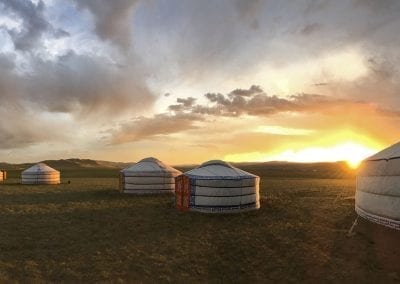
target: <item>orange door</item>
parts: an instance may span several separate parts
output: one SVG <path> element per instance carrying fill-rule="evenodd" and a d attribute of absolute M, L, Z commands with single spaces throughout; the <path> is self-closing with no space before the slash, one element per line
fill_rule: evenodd
<path fill-rule="evenodd" d="M 190 178 L 184 175 L 181 175 L 175 178 L 175 201 L 176 207 L 178 210 L 185 211 L 189 210 L 190 204 Z"/>

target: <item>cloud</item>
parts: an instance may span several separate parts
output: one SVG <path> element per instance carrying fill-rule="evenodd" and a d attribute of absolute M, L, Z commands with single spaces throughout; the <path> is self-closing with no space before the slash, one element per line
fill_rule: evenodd
<path fill-rule="evenodd" d="M 115 43 L 119 46 L 126 50 L 130 47 L 132 39 L 131 34 L 132 19 L 134 8 L 138 0 L 116 0 L 112 1 L 106 0 L 73 0 L 80 9 L 86 9 L 90 11 L 94 18 L 95 30 L 96 34 L 103 40 L 108 40 Z"/>
<path fill-rule="evenodd" d="M 119 144 L 149 139 L 154 139 L 185 131 L 191 129 L 197 129 L 196 122 L 201 121 L 201 117 L 195 115 L 175 114 L 177 115 L 162 114 L 158 114 L 151 117 L 138 117 L 130 121 L 122 123 L 115 129 L 108 131 L 108 135 L 111 137 L 110 142 L 112 144 Z"/>
<path fill-rule="evenodd" d="M 236 89 L 226 95 L 218 93 L 208 93 L 203 96 L 210 102 L 206 105 L 200 104 L 195 104 L 191 99 L 189 105 L 185 99 L 177 99 L 178 104 L 169 106 L 169 110 L 177 112 L 185 111 L 194 114 L 221 116 L 227 116 L 234 117 L 243 115 L 268 116 L 282 112 L 322 112 L 340 105 L 353 104 L 357 102 L 343 100 L 321 95 L 311 94 L 301 94 L 293 95 L 288 98 L 282 98 L 275 96 L 271 96 L 267 94 L 258 86 L 253 85 L 248 89 Z"/>
<path fill-rule="evenodd" d="M 154 100 L 153 96 L 138 76 L 135 80 L 130 77 L 136 72 L 128 68 L 117 66 L 97 56 L 79 55 L 71 51 L 65 55 L 59 56 L 54 61 L 44 60 L 40 58 L 34 58 L 31 62 L 31 73 L 17 73 L 12 70 L 4 71 L 4 77 L 0 81 L 0 89 L 5 90 L 0 93 L 0 97 L 13 97 L 21 103 L 38 111 L 61 112 L 71 113 L 81 117 L 102 112 L 108 115 L 118 116 L 128 109 L 137 110 L 150 106 Z M 0 59 L 0 63 L 13 67 L 12 63 L 2 55 Z"/>
<path fill-rule="evenodd" d="M 75 113 L 81 115 L 88 115 L 92 113 L 104 112 L 108 114 L 115 113 L 117 116 L 129 108 L 131 110 L 147 107 L 151 104 L 154 98 L 150 92 L 140 79 L 130 77 L 135 75 L 135 70 L 123 67 L 104 61 L 104 58 L 95 56 L 78 55 L 73 52 L 69 52 L 68 54 L 61 56 L 55 61 L 46 61 L 38 59 L 34 62 L 34 68 L 35 72 L 26 78 L 26 84 L 30 91 L 30 95 L 25 97 L 25 100 L 29 100 L 31 104 L 35 104 L 37 108 L 42 108 L 48 111 Z"/>
<path fill-rule="evenodd" d="M 0 107 L 0 117 L 2 117 L 2 123 L 0 123 L 0 150 L 9 149 L 14 149 L 26 147 L 35 144 L 43 142 L 65 141 L 68 127 L 53 121 L 49 121 L 40 116 L 36 115 L 25 108 L 23 106 L 3 101 Z"/>
<path fill-rule="evenodd" d="M 341 128 L 349 127 L 388 140 L 395 136 L 399 118 L 400 98 L 398 38 L 400 2 L 392 0 L 374 1 L 345 0 L 341 1 L 313 0 L 286 1 L 274 0 L 193 1 L 87 0 L 56 1 L 0 0 L 0 40 L 5 43 L 0 46 L 0 116 L 7 118 L 8 124 L 0 125 L 1 147 L 27 147 L 31 144 L 73 139 L 81 129 L 88 129 L 87 140 L 80 142 L 86 146 L 98 143 L 97 136 L 91 134 L 118 125 L 107 133 L 107 142 L 114 145 L 132 142 L 155 140 L 154 145 L 165 138 L 191 137 L 191 144 L 214 144 L 216 134 L 225 136 L 227 143 L 234 137 L 240 140 L 242 133 L 231 134 L 237 129 L 226 122 L 250 119 L 267 126 L 275 125 L 290 129 L 316 129 L 318 135 Z M 345 56 L 348 50 L 356 50 L 355 62 Z M 221 124 L 220 133 L 209 134 L 216 124 Z M 64 125 L 72 125 L 66 136 L 61 133 Z M 68 117 L 68 123 L 58 122 L 58 117 Z M 164 110 L 160 109 L 163 102 L 167 102 Z M 163 98 L 154 105 L 158 95 Z M 234 88 L 254 84 L 249 88 Z"/>
<path fill-rule="evenodd" d="M 167 108 L 171 111 L 179 112 L 192 107 L 196 101 L 196 98 L 190 97 L 186 98 L 179 98 L 178 97 L 177 102 L 179 104 L 171 105 Z"/>
<path fill-rule="evenodd" d="M 381 108 L 377 105 L 361 101 L 347 99 L 338 99 L 327 96 L 312 94 L 298 94 L 283 98 L 266 94 L 261 87 L 253 85 L 248 89 L 236 89 L 225 95 L 218 93 L 208 93 L 203 96 L 207 99 L 205 103 L 198 103 L 194 97 L 182 98 L 177 98 L 177 104 L 172 104 L 167 108 L 170 113 L 163 113 L 148 117 L 138 117 L 130 121 L 121 123 L 116 130 L 107 131 L 112 144 L 119 144 L 167 136 L 171 134 L 186 132 L 190 130 L 200 131 L 199 124 L 206 125 L 207 129 L 222 118 L 237 118 L 247 116 L 262 118 L 269 118 L 279 115 L 291 113 L 302 115 L 294 117 L 287 126 L 280 126 L 280 129 L 291 129 L 291 133 L 298 133 L 307 128 L 310 133 L 317 133 L 316 130 L 321 131 L 339 127 L 356 127 L 368 131 L 368 127 L 363 127 L 362 122 L 357 120 L 356 117 L 363 117 L 368 113 L 370 117 L 363 120 L 367 121 L 380 120 L 400 121 L 400 110 Z M 296 120 L 304 122 L 292 128 L 289 124 L 296 125 Z M 271 126 L 265 125 L 263 129 L 271 129 Z M 369 121 L 368 125 L 372 127 L 375 123 Z M 225 131 L 232 133 L 232 128 Z"/>
<path fill-rule="evenodd" d="M 1 104 L 0 115 L 8 121 L 0 126 L 0 146 L 4 148 L 19 148 L 52 141 L 64 142 L 77 136 L 83 124 L 88 130 L 121 118 L 129 112 L 141 113 L 152 106 L 156 97 L 148 88 L 145 76 L 146 69 L 135 56 L 128 55 L 114 50 L 100 40 L 94 38 L 96 49 L 88 49 L 87 45 L 91 36 L 85 32 L 84 22 L 78 21 L 81 30 L 78 34 L 75 28 L 67 32 L 62 24 L 69 21 L 66 17 L 76 16 L 71 10 L 63 11 L 53 7 L 58 2 L 51 2 L 20 0 L 0 0 L 0 7 L 4 12 L 6 23 L 8 18 L 16 19 L 15 25 L 2 25 L 1 39 L 5 43 L 0 48 L 0 96 Z M 109 36 L 119 44 L 118 37 L 128 31 L 122 22 L 129 20 L 124 17 L 125 9 L 134 5 L 132 1 L 114 1 L 112 4 L 104 0 L 103 7 L 95 7 L 98 1 L 79 1 L 82 8 L 92 9 L 96 15 L 97 31 L 102 39 Z M 58 121 L 64 114 L 68 119 L 68 132 L 62 133 L 66 128 L 62 119 Z M 111 26 L 107 31 L 106 22 Z"/>
<path fill-rule="evenodd" d="M 236 0 L 235 2 L 237 10 L 241 19 L 244 20 L 249 20 L 250 22 L 250 27 L 255 30 L 259 29 L 259 22 L 257 18 L 260 9 L 264 3 L 263 1 L 259 0 Z"/>
<path fill-rule="evenodd" d="M 399 108 L 400 104 L 400 95 L 399 97 L 400 87 L 399 76 L 400 74 L 399 69 L 396 64 L 396 57 L 389 59 L 381 55 L 378 55 L 367 58 L 366 62 L 367 74 L 354 81 L 331 80 L 319 90 L 329 97 L 336 97 L 340 96 L 347 99 L 357 101 L 363 101 L 372 103 L 383 109 Z"/>
<path fill-rule="evenodd" d="M 244 89 L 236 89 L 231 92 L 231 93 L 227 95 L 231 97 L 235 96 L 239 96 L 248 97 L 252 96 L 256 94 L 263 93 L 263 91 L 261 87 L 260 86 L 252 85 L 248 90 Z"/>
<path fill-rule="evenodd" d="M 41 0 L 36 4 L 28 0 L 0 0 L 0 6 L 13 17 L 19 17 L 22 21 L 22 26 L 18 29 L 8 29 L 3 26 L 7 31 L 12 39 L 16 50 L 28 51 L 37 46 L 44 33 L 52 32 L 55 37 L 60 37 L 69 36 L 69 33 L 61 29 L 54 28 L 47 20 L 44 15 L 45 5 Z"/>
<path fill-rule="evenodd" d="M 301 29 L 300 33 L 305 36 L 310 35 L 316 32 L 320 29 L 321 29 L 321 25 L 317 23 L 313 23 L 311 24 L 307 24 Z"/>

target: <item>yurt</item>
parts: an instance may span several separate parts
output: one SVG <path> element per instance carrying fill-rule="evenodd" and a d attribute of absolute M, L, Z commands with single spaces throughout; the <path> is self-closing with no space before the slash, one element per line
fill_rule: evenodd
<path fill-rule="evenodd" d="M 260 208 L 259 187 L 260 177 L 234 167 L 228 163 L 218 160 L 212 160 L 202 164 L 202 165 L 179 176 L 175 180 L 176 185 L 175 190 L 175 198 L 176 208 L 183 211 L 196 211 L 208 213 L 226 213 L 241 212 Z"/>
<path fill-rule="evenodd" d="M 366 159 L 360 167 L 357 178 L 357 186 L 355 200 L 355 209 L 358 215 L 371 221 L 393 228 L 400 230 L 400 143 L 398 143 Z"/>
<path fill-rule="evenodd" d="M 124 169 L 120 173 L 120 190 L 125 193 L 142 194 L 150 194 L 173 193 L 175 189 L 175 177 L 181 174 L 181 172 L 168 165 L 167 165 L 155 158 L 148 157 L 129 167 Z"/>
<path fill-rule="evenodd" d="M 22 184 L 60 184 L 60 172 L 54 169 L 43 163 L 39 163 L 22 172 L 21 176 L 22 178 Z"/>

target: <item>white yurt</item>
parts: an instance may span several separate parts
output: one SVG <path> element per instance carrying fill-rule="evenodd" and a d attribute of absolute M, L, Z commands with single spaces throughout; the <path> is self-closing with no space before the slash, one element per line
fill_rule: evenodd
<path fill-rule="evenodd" d="M 43 163 L 39 163 L 22 172 L 21 176 L 22 180 L 22 184 L 60 184 L 60 172 L 54 169 Z"/>
<path fill-rule="evenodd" d="M 196 211 L 208 213 L 226 213 L 247 211 L 261 208 L 260 207 L 259 187 L 260 177 L 234 167 L 228 163 L 218 160 L 212 160 L 202 164 L 202 165 L 179 176 L 175 180 L 176 185 L 175 190 L 175 198 L 176 208 L 183 211 Z"/>
<path fill-rule="evenodd" d="M 148 157 L 129 167 L 124 169 L 120 173 L 120 190 L 126 193 L 141 194 L 150 194 L 173 193 L 175 189 L 175 177 L 181 174 L 181 172 L 171 166 L 167 165 L 155 158 Z"/>
<path fill-rule="evenodd" d="M 365 160 L 360 167 L 357 178 L 357 186 L 355 200 L 355 209 L 358 215 L 371 221 L 393 228 L 400 230 L 400 142 L 370 157 Z"/>

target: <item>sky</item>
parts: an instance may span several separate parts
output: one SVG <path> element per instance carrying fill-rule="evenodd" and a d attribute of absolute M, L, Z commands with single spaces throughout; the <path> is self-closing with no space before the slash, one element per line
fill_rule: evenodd
<path fill-rule="evenodd" d="M 148 156 L 154 156 L 172 164 L 190 164 L 212 159 L 221 159 L 234 162 L 279 160 L 304 162 L 345 160 L 355 165 L 364 158 L 400 140 L 400 36 L 400 1 L 394 0 L 211 0 L 207 1 L 187 0 L 0 0 L 0 162 L 31 162 L 74 157 L 126 162 L 132 162 Z"/>

